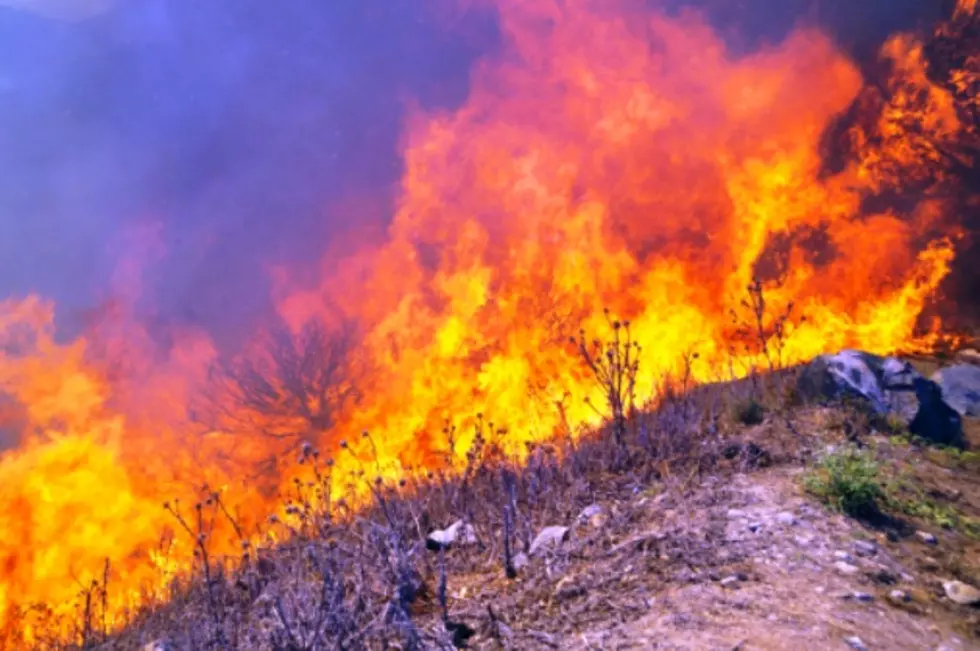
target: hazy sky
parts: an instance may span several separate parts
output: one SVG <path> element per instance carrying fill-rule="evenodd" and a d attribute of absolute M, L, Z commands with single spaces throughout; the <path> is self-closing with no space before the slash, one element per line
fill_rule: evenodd
<path fill-rule="evenodd" d="M 261 261 L 314 257 L 330 229 L 329 206 L 343 195 L 368 191 L 384 196 L 398 176 L 397 139 L 403 99 L 416 98 L 427 104 L 451 105 L 464 98 L 467 72 L 480 42 L 469 45 L 426 17 L 414 0 L 348 0 L 277 2 L 262 0 L 207 1 L 129 0 L 90 20 L 67 22 L 0 6 L 0 296 L 36 290 L 72 307 L 87 305 L 92 289 L 102 285 L 111 264 L 106 248 L 124 223 L 145 218 L 164 222 L 169 256 L 153 277 L 162 309 L 205 320 L 244 318 L 265 299 Z"/>
<path fill-rule="evenodd" d="M 55 298 L 67 312 L 88 305 L 95 290 L 104 285 L 113 260 L 106 252 L 125 224 L 145 219 L 162 221 L 169 255 L 150 278 L 154 301 L 166 315 L 208 323 L 244 323 L 266 300 L 263 262 L 314 259 L 336 223 L 360 216 L 330 210 L 344 196 L 389 200 L 400 170 L 396 144 L 405 100 L 450 107 L 465 98 L 468 69 L 476 57 L 493 49 L 497 41 L 492 15 L 471 15 L 455 32 L 433 17 L 432 6 L 445 0 L 122 0 L 110 7 L 107 0 L 0 0 L 0 297 L 35 291 Z M 922 0 L 835 1 L 823 0 L 823 13 L 846 42 L 864 43 L 921 11 Z M 734 0 L 698 0 L 714 7 L 719 26 L 741 25 L 750 35 L 778 34 L 794 22 L 808 0 Z M 83 20 L 60 20 L 58 14 L 78 18 L 104 6 L 109 8 Z"/>

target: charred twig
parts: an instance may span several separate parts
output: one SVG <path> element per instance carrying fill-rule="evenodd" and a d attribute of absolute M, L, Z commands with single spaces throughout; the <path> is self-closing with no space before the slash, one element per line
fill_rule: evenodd
<path fill-rule="evenodd" d="M 580 338 L 571 337 L 570 342 L 576 347 L 580 357 L 592 373 L 595 380 L 603 391 L 613 420 L 614 434 L 617 445 L 625 446 L 626 422 L 635 410 L 635 392 L 641 346 L 632 339 L 629 321 L 614 320 L 607 309 L 605 313 L 612 332 L 612 339 L 604 343 L 596 339 L 587 344 L 585 330 L 580 331 Z M 588 405 L 601 415 L 598 408 L 587 399 Z"/>

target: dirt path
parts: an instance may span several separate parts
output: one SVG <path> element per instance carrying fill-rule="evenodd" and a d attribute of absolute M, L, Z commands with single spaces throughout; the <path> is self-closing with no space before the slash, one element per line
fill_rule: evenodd
<path fill-rule="evenodd" d="M 665 530 L 724 529 L 724 538 L 711 569 L 689 566 L 687 581 L 668 581 L 663 590 L 647 596 L 649 613 L 619 624 L 595 626 L 564 638 L 560 648 L 579 649 L 844 649 L 960 649 L 973 648 L 955 633 L 950 613 L 938 612 L 915 575 L 915 570 L 893 556 L 883 535 L 878 540 L 851 520 L 829 513 L 802 495 L 795 471 L 784 468 L 747 475 L 737 475 L 731 482 L 710 483 L 700 489 L 698 499 L 684 500 L 691 508 L 666 509 L 659 525 Z M 904 556 L 929 553 L 919 540 L 902 543 Z M 683 570 L 674 579 L 685 579 Z"/>

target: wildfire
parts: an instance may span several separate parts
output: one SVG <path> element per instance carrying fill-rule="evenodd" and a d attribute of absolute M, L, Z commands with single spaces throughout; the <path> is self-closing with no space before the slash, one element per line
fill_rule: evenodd
<path fill-rule="evenodd" d="M 38 603 L 70 616 L 83 592 L 109 568 L 107 599 L 116 616 L 166 592 L 167 582 L 188 568 L 193 544 L 161 504 L 178 497 L 191 510 L 204 482 L 223 493 L 244 523 L 254 523 L 277 508 L 269 485 L 289 477 L 273 469 L 254 482 L 258 466 L 303 437 L 328 451 L 368 430 L 377 471 L 389 477 L 445 463 L 447 455 L 464 455 L 482 413 L 506 429 L 497 442 L 509 455 L 525 455 L 528 444 L 561 431 L 574 435 L 599 418 L 587 401 L 602 402 L 568 339 L 582 327 L 589 336 L 604 336 L 607 310 L 630 321 L 632 335 L 643 346 L 637 390 L 642 401 L 697 353 L 690 372 L 701 382 L 746 372 L 760 363 L 759 352 L 745 346 L 739 324 L 754 318 L 742 303 L 754 279 L 764 280 L 767 326 L 785 314 L 806 315 L 787 320 L 779 354 L 786 364 L 849 346 L 881 353 L 933 345 L 939 325 L 923 331 L 920 318 L 949 269 L 959 233 L 943 199 L 925 192 L 912 209 L 868 211 L 864 199 L 901 183 L 936 184 L 944 145 L 966 131 L 950 89 L 931 81 L 922 41 L 897 34 L 881 49 L 892 75 L 872 99 L 856 67 L 820 32 L 801 28 L 780 44 L 736 57 L 698 13 L 652 14 L 635 3 L 496 0 L 504 47 L 473 69 L 469 99 L 452 113 L 413 112 L 406 121 L 402 191 L 384 244 L 325 261 L 319 283 L 305 287 L 280 274 L 275 300 L 294 341 L 309 335 L 311 322 L 328 341 L 353 323 L 351 355 L 329 360 L 337 375 L 323 375 L 324 359 L 304 370 L 303 382 L 324 384 L 318 393 L 273 380 L 250 403 L 248 393 L 217 394 L 205 427 L 195 416 L 194 398 L 207 390 L 215 349 L 201 332 L 173 332 L 175 344 L 161 351 L 124 311 L 75 342 L 56 341 L 53 305 L 36 298 L 0 304 L 0 425 L 17 443 L 0 460 L 0 610 L 10 640 L 30 640 L 35 635 L 27 608 Z M 863 112 L 847 134 L 853 156 L 834 174 L 825 173 L 821 139 L 835 119 L 854 105 Z M 236 361 L 240 373 L 274 378 L 274 363 L 258 347 Z M 357 454 L 337 455 L 335 481 L 346 482 L 358 469 Z M 976 15 L 975 1 L 961 0 L 954 21 Z M 446 436 L 446 422 L 456 425 L 459 436 Z"/>

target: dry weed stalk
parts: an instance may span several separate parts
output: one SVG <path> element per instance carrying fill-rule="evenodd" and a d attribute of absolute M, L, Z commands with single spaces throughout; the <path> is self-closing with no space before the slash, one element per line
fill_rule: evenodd
<path fill-rule="evenodd" d="M 572 337 L 570 341 L 576 347 L 581 358 L 592 373 L 595 380 L 603 392 L 612 417 L 615 440 L 621 447 L 625 441 L 627 419 L 634 413 L 636 396 L 636 379 L 639 367 L 640 344 L 632 339 L 629 321 L 622 321 L 611 318 L 608 308 L 604 312 L 612 333 L 612 338 L 605 342 L 595 339 L 588 341 L 585 331 L 581 329 L 579 338 Z M 600 416 L 604 414 L 587 398 L 588 403 Z"/>

